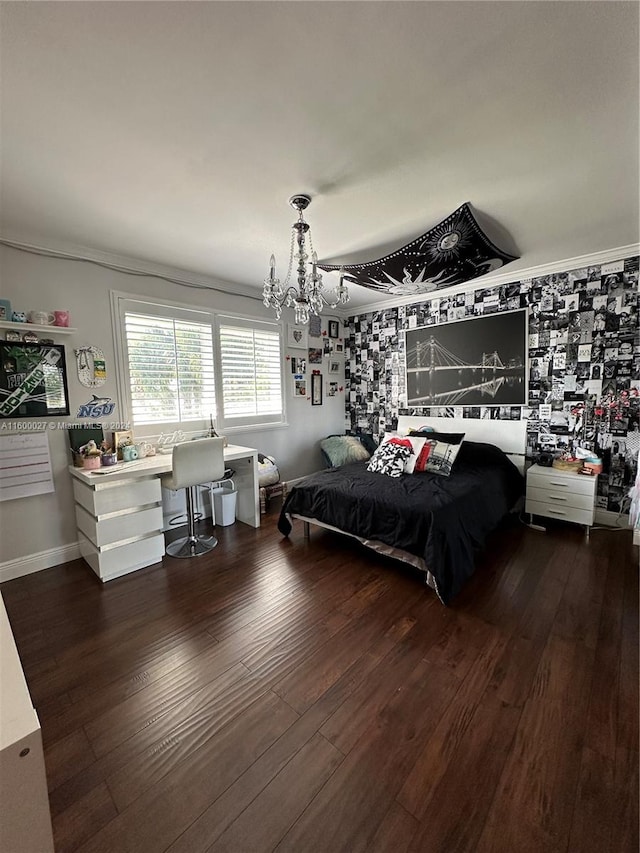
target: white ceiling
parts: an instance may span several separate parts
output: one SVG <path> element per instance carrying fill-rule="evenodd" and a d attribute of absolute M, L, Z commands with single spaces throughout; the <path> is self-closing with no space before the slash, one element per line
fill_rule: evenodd
<path fill-rule="evenodd" d="M 295 192 L 310 192 L 314 200 L 307 212 L 317 252 L 324 261 L 372 259 L 422 233 L 467 200 L 492 238 L 521 256 L 511 271 L 638 242 L 638 2 L 10 2 L 2 4 L 2 236 L 50 245 L 75 245 L 152 261 L 243 285 L 261 286 L 272 250 L 282 266 L 288 258 L 289 228 L 296 216 L 286 201 Z M 374 292 L 353 287 L 353 306 L 372 301 Z"/>

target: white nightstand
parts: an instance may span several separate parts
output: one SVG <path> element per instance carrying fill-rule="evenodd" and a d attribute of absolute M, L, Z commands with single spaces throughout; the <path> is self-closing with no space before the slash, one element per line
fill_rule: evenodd
<path fill-rule="evenodd" d="M 525 511 L 531 516 L 535 515 L 577 523 L 585 526 L 586 535 L 588 539 L 590 527 L 594 524 L 597 477 L 560 471 L 551 467 L 533 465 L 526 472 L 526 498 Z"/>

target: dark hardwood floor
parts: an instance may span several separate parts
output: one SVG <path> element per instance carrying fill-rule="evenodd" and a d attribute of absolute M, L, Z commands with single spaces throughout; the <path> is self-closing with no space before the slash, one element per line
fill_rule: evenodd
<path fill-rule="evenodd" d="M 276 503 L 257 532 L 241 524 L 219 529 L 219 546 L 207 557 L 166 562 L 102 586 L 82 560 L 6 583 L 1 587 L 35 706 L 41 720 L 57 853 L 160 853 L 291 851 L 297 853 L 479 851 L 483 853 L 635 853 L 638 849 L 638 556 L 629 531 L 594 531 L 588 544 L 579 529 L 561 525 L 544 534 L 510 522 L 494 534 L 472 580 L 451 608 L 444 608 L 412 569 L 376 555 L 330 532 L 314 531 L 308 544 L 298 523 L 291 540 L 282 540 L 275 527 Z"/>

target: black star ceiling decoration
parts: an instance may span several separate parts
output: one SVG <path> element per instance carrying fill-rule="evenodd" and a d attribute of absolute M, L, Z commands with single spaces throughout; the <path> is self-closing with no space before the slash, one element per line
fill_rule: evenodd
<path fill-rule="evenodd" d="M 381 292 L 400 295 L 420 294 L 461 283 L 493 271 L 518 258 L 497 248 L 479 226 L 471 211 L 469 204 L 465 203 L 440 223 L 405 246 L 392 253 L 373 261 L 343 266 L 345 279 L 356 284 Z M 338 271 L 341 266 L 318 263 L 319 267 L 326 271 Z"/>

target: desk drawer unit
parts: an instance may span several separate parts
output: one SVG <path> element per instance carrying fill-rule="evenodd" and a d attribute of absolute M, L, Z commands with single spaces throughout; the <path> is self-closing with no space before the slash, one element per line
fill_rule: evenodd
<path fill-rule="evenodd" d="M 77 481 L 73 482 L 76 520 L 81 555 L 103 582 L 138 569 L 161 561 L 164 553 L 164 544 L 160 478 L 156 477 L 138 480 L 118 480 L 89 486 Z"/>
<path fill-rule="evenodd" d="M 533 466 L 527 473 L 526 501 L 525 510 L 529 514 L 569 521 L 590 527 L 594 522 L 595 509 L 596 477 L 557 471 L 552 468 Z"/>

